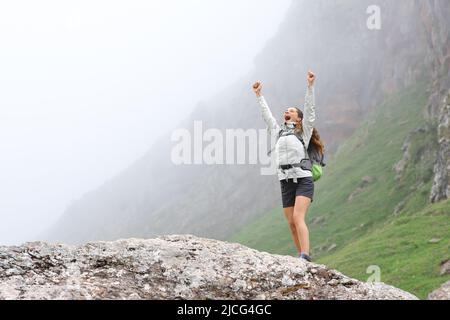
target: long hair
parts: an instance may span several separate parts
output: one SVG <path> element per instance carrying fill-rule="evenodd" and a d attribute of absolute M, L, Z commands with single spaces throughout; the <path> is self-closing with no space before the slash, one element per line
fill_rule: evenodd
<path fill-rule="evenodd" d="M 320 153 L 323 156 L 325 152 L 325 147 L 323 142 L 317 129 L 314 126 L 311 138 L 310 143 L 312 143 Z M 295 128 L 296 133 L 303 133 L 303 130 L 302 121 L 299 121 L 296 125 L 296 130 Z M 295 107 L 296 110 L 300 119 L 303 119 L 303 113 L 299 108 Z"/>

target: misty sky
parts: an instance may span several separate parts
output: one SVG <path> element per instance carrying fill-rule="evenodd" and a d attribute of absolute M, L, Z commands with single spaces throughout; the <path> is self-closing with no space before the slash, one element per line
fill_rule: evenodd
<path fill-rule="evenodd" d="M 11 244 L 34 240 L 36 236 L 57 219 L 71 202 L 104 183 L 144 154 L 158 135 L 171 129 L 190 112 L 197 102 L 210 97 L 252 69 L 254 56 L 263 48 L 266 41 L 274 35 L 292 0 L 169 0 L 135 1 L 17 1 L 0 2 L 0 244 Z"/>

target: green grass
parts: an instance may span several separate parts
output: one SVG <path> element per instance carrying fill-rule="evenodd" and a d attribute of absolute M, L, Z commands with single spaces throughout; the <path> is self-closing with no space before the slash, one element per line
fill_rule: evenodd
<path fill-rule="evenodd" d="M 444 226 L 443 217 L 418 214 L 432 207 L 427 203 L 432 182 L 433 157 L 436 146 L 436 130 L 423 119 L 422 111 L 427 102 L 426 85 L 422 82 L 388 98 L 382 105 L 372 111 L 356 132 L 341 146 L 335 154 L 330 156 L 322 179 L 315 184 L 315 197 L 308 213 L 312 251 L 311 252 L 316 260 L 325 262 L 350 276 L 363 277 L 361 266 L 370 266 L 379 254 L 387 255 L 382 270 L 385 281 L 398 287 L 411 288 L 411 292 L 424 297 L 426 290 L 438 287 L 445 279 L 431 277 L 429 281 L 418 265 L 409 276 L 417 274 L 422 284 L 415 286 L 404 281 L 401 275 L 408 267 L 407 263 L 403 269 L 395 268 L 397 258 L 414 263 L 413 257 L 403 256 L 402 241 L 409 241 L 409 237 L 403 238 L 403 234 L 388 233 L 392 242 L 379 242 L 376 252 L 363 247 L 369 243 L 364 242 L 355 248 L 355 244 L 382 232 L 388 232 L 389 228 L 399 221 L 408 221 L 403 228 L 413 227 L 421 228 L 412 217 L 419 215 L 418 221 L 424 224 L 424 232 L 423 237 L 437 237 L 432 233 L 442 230 L 425 227 L 438 221 Z M 234 234 L 228 241 L 241 243 L 259 250 L 273 253 L 295 255 L 296 251 L 281 206 L 260 217 Z M 410 150 L 411 157 L 406 168 L 398 180 L 393 167 L 403 157 L 402 145 L 409 134 L 411 143 Z M 349 201 L 349 196 L 358 188 L 364 176 L 370 176 L 375 180 L 366 186 Z M 352 268 L 343 262 L 342 257 L 348 257 L 349 251 L 359 263 L 357 268 Z M 438 245 L 428 247 L 437 258 L 442 253 L 441 259 L 445 258 Z M 323 217 L 324 223 L 316 225 L 310 223 L 315 217 Z M 426 132 L 412 132 L 419 127 L 427 128 Z M 332 244 L 336 245 L 335 250 L 327 251 Z M 397 206 L 401 209 L 394 215 L 394 211 Z M 388 259 L 394 266 L 388 268 Z"/>
<path fill-rule="evenodd" d="M 442 283 L 450 280 L 450 275 L 440 276 L 439 266 L 442 260 L 450 258 L 450 201 L 448 201 L 429 206 L 425 209 L 417 213 L 395 219 L 388 222 L 382 227 L 367 235 L 349 244 L 337 252 L 319 259 L 320 262 L 363 281 L 367 280 L 369 276 L 366 272 L 368 266 L 373 265 L 379 266 L 381 273 L 381 281 L 415 294 L 420 298 L 426 298 L 430 292 L 439 287 Z M 431 238 L 442 239 L 437 243 L 428 243 Z"/>

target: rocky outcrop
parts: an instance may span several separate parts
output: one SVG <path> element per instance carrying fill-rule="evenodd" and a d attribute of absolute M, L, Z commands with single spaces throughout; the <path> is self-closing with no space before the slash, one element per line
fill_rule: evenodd
<path fill-rule="evenodd" d="M 449 281 L 445 283 L 438 289 L 429 294 L 428 299 L 431 300 L 450 300 L 450 281 Z"/>
<path fill-rule="evenodd" d="M 430 65 L 432 80 L 430 88 L 430 95 L 426 111 L 426 116 L 438 127 L 438 134 L 436 138 L 439 145 L 434 168 L 434 180 L 430 195 L 430 202 L 438 202 L 449 198 L 450 194 L 450 181 L 449 177 L 450 159 L 450 67 L 450 18 L 450 6 L 448 1 L 439 0 L 419 1 L 420 11 L 420 18 L 425 31 L 428 35 L 427 46 L 426 63 Z"/>
<path fill-rule="evenodd" d="M 40 242 L 29 243 L 15 247 L 0 247 L 0 299 L 264 299 L 417 299 L 413 295 L 382 283 L 368 284 L 349 278 L 338 272 L 321 265 L 306 262 L 294 257 L 271 254 L 257 251 L 236 243 L 229 243 L 187 235 L 169 235 L 147 240 L 131 239 L 112 242 L 94 242 L 79 246 L 73 246 Z"/>
<path fill-rule="evenodd" d="M 450 89 L 442 104 L 442 106 L 439 112 L 438 123 L 438 138 L 439 148 L 437 154 L 436 162 L 434 168 L 434 178 L 433 185 L 431 190 L 430 199 L 431 202 L 437 202 L 450 198 Z"/>
<path fill-rule="evenodd" d="M 450 274 L 450 258 L 449 260 L 443 261 L 440 266 L 440 275 L 443 275 Z"/>
<path fill-rule="evenodd" d="M 410 162 L 411 156 L 410 147 L 411 149 L 411 134 L 409 134 L 405 140 L 403 144 L 401 149 L 403 153 L 402 158 L 394 165 L 393 169 L 396 174 L 395 179 L 398 183 L 400 181 L 404 173 L 407 166 Z"/>
<path fill-rule="evenodd" d="M 351 201 L 355 198 L 354 197 L 363 192 L 367 189 L 369 185 L 373 183 L 376 179 L 374 177 L 368 176 L 364 176 L 361 181 L 358 185 L 356 189 L 350 194 L 347 200 L 348 201 L 350 202 Z"/>

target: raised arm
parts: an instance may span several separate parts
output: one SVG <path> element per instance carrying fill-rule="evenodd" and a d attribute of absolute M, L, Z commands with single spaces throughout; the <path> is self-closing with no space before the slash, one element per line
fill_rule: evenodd
<path fill-rule="evenodd" d="M 305 97 L 304 113 L 302 122 L 303 128 L 303 137 L 307 147 L 309 144 L 310 139 L 312 135 L 313 129 L 314 128 L 316 115 L 315 114 L 315 100 L 314 89 L 315 75 L 310 71 L 308 74 L 308 85 Z"/>
<path fill-rule="evenodd" d="M 261 107 L 262 114 L 263 118 L 266 123 L 269 130 L 269 131 L 273 132 L 277 132 L 281 129 L 273 115 L 264 97 L 261 92 L 262 88 L 262 86 L 260 82 L 258 82 L 253 85 L 253 89 L 257 97 L 257 99 Z"/>

